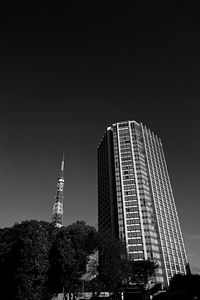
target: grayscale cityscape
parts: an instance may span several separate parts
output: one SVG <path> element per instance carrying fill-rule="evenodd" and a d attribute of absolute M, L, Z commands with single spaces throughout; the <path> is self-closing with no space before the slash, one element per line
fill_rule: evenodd
<path fill-rule="evenodd" d="M 0 138 L 0 299 L 5 300 L 190 300 L 200 300 L 200 220 L 199 216 L 200 136 L 199 131 L 200 91 L 199 87 L 200 61 L 200 29 L 198 1 L 172 1 L 157 3 L 153 1 L 137 1 L 129 4 L 119 1 L 112 1 L 88 3 L 83 1 L 65 2 L 1 0 L 0 5 L 0 81 Z"/>

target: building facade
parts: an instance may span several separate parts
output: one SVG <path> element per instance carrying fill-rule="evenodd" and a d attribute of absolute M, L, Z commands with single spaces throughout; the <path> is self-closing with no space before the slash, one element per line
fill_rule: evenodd
<path fill-rule="evenodd" d="M 154 281 L 167 286 L 171 277 L 177 273 L 186 274 L 187 257 L 170 181 L 164 154 L 161 140 L 141 123 L 133 121 L 127 121 L 114 124 L 106 130 L 105 134 L 98 147 L 98 216 L 99 232 L 104 235 L 111 235 L 116 238 L 122 240 L 126 246 L 128 257 L 134 260 L 150 259 L 158 263 L 159 267 L 156 272 Z"/>

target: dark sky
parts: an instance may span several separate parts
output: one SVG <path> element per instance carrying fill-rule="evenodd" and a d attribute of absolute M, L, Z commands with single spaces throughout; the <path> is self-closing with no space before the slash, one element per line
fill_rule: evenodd
<path fill-rule="evenodd" d="M 122 120 L 135 120 L 144 124 L 161 137 L 163 144 L 179 216 L 190 262 L 194 272 L 200 271 L 200 221 L 199 217 L 200 205 L 199 199 L 200 189 L 200 163 L 199 159 L 200 147 L 199 119 L 200 109 L 200 7 L 193 1 L 182 1 L 182 5 L 175 1 L 169 1 L 165 4 L 154 4 L 150 1 L 139 1 L 131 5 L 120 2 L 94 2 L 92 6 L 87 5 L 85 1 L 75 1 L 69 6 L 56 2 L 51 4 L 47 1 L 0 1 L 0 137 L 1 141 L 0 154 L 0 226 L 5 227 L 24 220 L 34 219 L 50 221 L 63 150 L 66 154 L 64 217 L 65 225 L 83 219 L 89 224 L 97 226 L 97 146 L 107 126 Z"/>

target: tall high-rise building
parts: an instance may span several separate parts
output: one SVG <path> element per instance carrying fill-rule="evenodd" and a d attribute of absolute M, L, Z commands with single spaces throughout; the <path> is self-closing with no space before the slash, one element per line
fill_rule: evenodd
<path fill-rule="evenodd" d="M 53 207 L 52 222 L 55 226 L 60 227 L 62 227 L 63 223 L 63 201 L 64 195 L 63 197 L 64 183 L 64 154 L 63 152 L 63 157 L 61 165 L 61 176 L 58 178 L 57 187 L 56 199 L 54 204 Z"/>
<path fill-rule="evenodd" d="M 108 127 L 98 147 L 98 220 L 99 232 L 104 235 L 109 235 L 122 240 L 125 244 L 127 251 L 128 257 L 133 260 L 138 260 L 149 259 L 158 263 L 159 267 L 156 272 L 154 282 L 167 286 L 171 277 L 177 273 L 185 274 L 187 261 L 187 257 L 180 225 L 175 204 L 164 154 L 161 140 L 141 123 L 134 121 L 126 121 L 114 124 L 110 127 Z"/>

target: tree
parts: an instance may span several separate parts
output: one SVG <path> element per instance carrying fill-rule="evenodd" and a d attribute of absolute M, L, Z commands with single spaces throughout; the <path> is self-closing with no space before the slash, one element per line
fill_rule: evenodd
<path fill-rule="evenodd" d="M 99 276 L 98 269 L 98 251 L 95 251 L 94 254 L 90 255 L 90 259 L 87 265 L 86 272 L 82 277 L 83 285 L 83 291 L 93 292 L 92 293 L 93 297 L 98 296 L 100 293 L 102 288 L 99 280 L 98 279 L 98 274 Z"/>
<path fill-rule="evenodd" d="M 114 239 L 106 238 L 101 240 L 99 247 L 99 275 L 98 277 L 99 283 L 105 291 L 112 292 L 115 294 L 122 291 L 124 287 L 128 282 L 128 278 L 129 264 L 126 255 L 125 248 L 123 243 Z"/>
<path fill-rule="evenodd" d="M 98 277 L 99 283 L 103 288 L 106 291 L 112 292 L 116 295 L 132 285 L 136 285 L 145 291 L 147 289 L 147 285 L 150 279 L 155 273 L 158 266 L 153 262 L 148 260 L 135 261 L 131 260 L 127 257 L 125 245 L 120 241 L 113 239 L 106 238 L 108 239 L 101 239 L 99 247 L 99 275 Z"/>
<path fill-rule="evenodd" d="M 89 260 L 90 255 L 94 252 L 97 247 L 97 233 L 94 227 L 88 225 L 83 221 L 77 221 L 77 222 L 69 226 L 58 229 L 54 232 L 54 236 L 52 242 L 52 247 L 50 253 L 49 285 L 51 293 L 57 293 L 64 288 L 67 292 L 75 294 L 82 283 L 81 279 L 83 275 L 86 271 L 86 266 Z"/>
<path fill-rule="evenodd" d="M 10 228 L 0 229 L 0 268 L 1 298 L 7 300 L 34 300 L 38 299 L 43 300 L 49 299 L 51 295 L 62 291 L 64 286 L 70 292 L 76 291 L 82 276 L 85 272 L 87 263 L 90 255 L 94 250 L 96 246 L 96 230 L 91 226 L 86 225 L 83 221 L 79 221 L 67 227 L 56 228 L 51 223 L 40 221 L 31 220 L 16 224 Z"/>
<path fill-rule="evenodd" d="M 170 282 L 170 290 L 173 292 L 178 292 L 183 291 L 187 294 L 191 296 L 200 296 L 200 288 L 199 290 L 200 282 L 200 275 L 196 274 L 187 274 L 185 275 L 181 274 L 177 274 L 173 276 Z"/>
<path fill-rule="evenodd" d="M 47 296 L 46 290 L 47 276 L 47 272 L 49 268 L 49 258 L 48 258 L 50 246 L 49 236 L 50 224 L 46 222 L 40 222 L 34 220 L 22 222 L 21 224 L 16 224 L 11 228 L 6 228 L 1 230 L 0 239 L 0 266 L 1 274 L 0 272 L 1 287 L 2 285 L 1 292 L 4 299 L 27 299 L 31 300 L 40 299 L 45 299 Z"/>
<path fill-rule="evenodd" d="M 130 282 L 131 282 L 141 287 L 145 290 L 146 289 L 150 279 L 155 275 L 155 272 L 158 267 L 158 266 L 155 262 L 148 260 L 142 260 L 138 261 L 130 261 L 129 264 L 130 268 L 129 272 L 130 276 Z"/>

